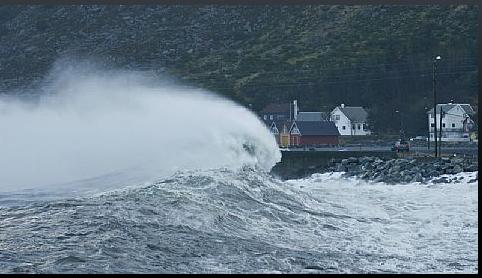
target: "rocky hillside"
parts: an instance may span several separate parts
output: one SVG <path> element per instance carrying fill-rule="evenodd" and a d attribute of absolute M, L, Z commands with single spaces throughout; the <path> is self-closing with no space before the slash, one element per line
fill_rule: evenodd
<path fill-rule="evenodd" d="M 432 57 L 440 54 L 443 58 L 439 66 L 439 93 L 441 101 L 451 100 L 478 105 L 477 50 L 477 6 L 436 6 L 387 6 L 383 5 L 371 6 L 280 6 L 224 6 L 122 5 L 91 6 L 53 5 L 16 6 L 2 5 L 0 9 L 0 92 L 6 93 L 41 79 L 58 58 L 93 59 L 110 67 L 128 68 L 168 73 L 188 84 L 204 87 L 229 97 L 245 105 L 251 104 L 254 109 L 261 109 L 267 102 L 298 99 L 303 110 L 330 110 L 335 104 L 362 105 L 370 109 L 373 128 L 379 131 L 396 131 L 399 114 L 395 113 L 395 109 L 404 110 L 409 133 L 423 132 L 425 125 L 424 107 L 431 105 L 432 79 Z"/>

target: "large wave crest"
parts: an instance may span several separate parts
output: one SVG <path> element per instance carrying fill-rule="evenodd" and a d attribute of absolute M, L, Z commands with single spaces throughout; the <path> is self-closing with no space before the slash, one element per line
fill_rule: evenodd
<path fill-rule="evenodd" d="M 48 77 L 48 81 L 38 90 L 43 92 L 39 100 L 27 102 L 5 97 L 0 98 L 0 190 L 56 184 L 95 177 L 112 173 L 134 171 L 145 179 L 171 174 L 176 170 L 217 168 L 222 167 L 234 168 L 249 165 L 269 170 L 281 157 L 275 141 L 261 121 L 249 110 L 230 101 L 203 90 L 163 83 L 140 72 L 105 70 L 83 63 L 73 66 L 57 65 Z"/>

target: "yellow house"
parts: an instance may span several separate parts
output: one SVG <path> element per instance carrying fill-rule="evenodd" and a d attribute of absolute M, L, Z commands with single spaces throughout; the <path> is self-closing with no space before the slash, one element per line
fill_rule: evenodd
<path fill-rule="evenodd" d="M 269 124 L 269 128 L 271 132 L 276 139 L 277 144 L 282 147 L 286 147 L 290 145 L 290 139 L 289 126 L 290 122 L 288 121 L 272 121 L 270 125 Z"/>
<path fill-rule="evenodd" d="M 290 135 L 289 130 L 286 124 L 284 122 L 282 130 L 279 135 L 280 139 L 279 138 L 280 146 L 285 147 L 289 146 L 290 144 Z"/>

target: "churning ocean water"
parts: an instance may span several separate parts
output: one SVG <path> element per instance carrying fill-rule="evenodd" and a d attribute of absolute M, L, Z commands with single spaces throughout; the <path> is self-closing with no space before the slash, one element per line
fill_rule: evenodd
<path fill-rule="evenodd" d="M 104 71 L 89 67 L 74 69 L 60 67 L 49 85 L 44 88 L 45 96 L 35 103 L 0 99 L 0 244 L 0 273 L 378 273 L 429 273 L 478 272 L 478 185 L 468 182 L 476 173 L 464 173 L 457 184 L 415 184 L 401 185 L 373 184 L 341 177 L 340 173 L 316 174 L 306 179 L 283 181 L 268 174 L 281 157 L 276 141 L 264 124 L 249 110 L 212 94 L 159 84 L 137 73 Z"/>
<path fill-rule="evenodd" d="M 428 184 L 390 185 L 343 178 L 338 173 L 316 174 L 306 179 L 281 181 L 264 172 L 246 167 L 238 170 L 221 169 L 178 172 L 171 176 L 149 184 L 75 197 L 42 198 L 35 192 L 0 195 L 0 272 L 7 273 L 291 273 L 478 273 L 478 183 L 466 183 L 475 173 L 461 175 L 461 184 Z"/>

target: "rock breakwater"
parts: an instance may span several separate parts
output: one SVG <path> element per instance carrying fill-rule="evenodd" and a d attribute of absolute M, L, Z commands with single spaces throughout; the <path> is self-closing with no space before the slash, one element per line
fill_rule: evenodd
<path fill-rule="evenodd" d="M 431 180 L 436 183 L 456 183 L 461 181 L 456 178 L 439 177 L 448 174 L 457 174 L 463 172 L 471 172 L 478 171 L 478 163 L 477 159 L 456 157 L 432 158 L 416 158 L 408 159 L 404 158 L 392 159 L 384 159 L 376 157 L 350 157 L 343 159 L 332 159 L 326 168 L 322 172 L 344 172 L 345 177 L 355 176 L 365 180 L 377 182 L 384 182 L 390 184 L 403 184 L 417 182 L 425 183 Z M 468 182 L 475 182 L 478 178 L 478 173 L 476 179 Z"/>

